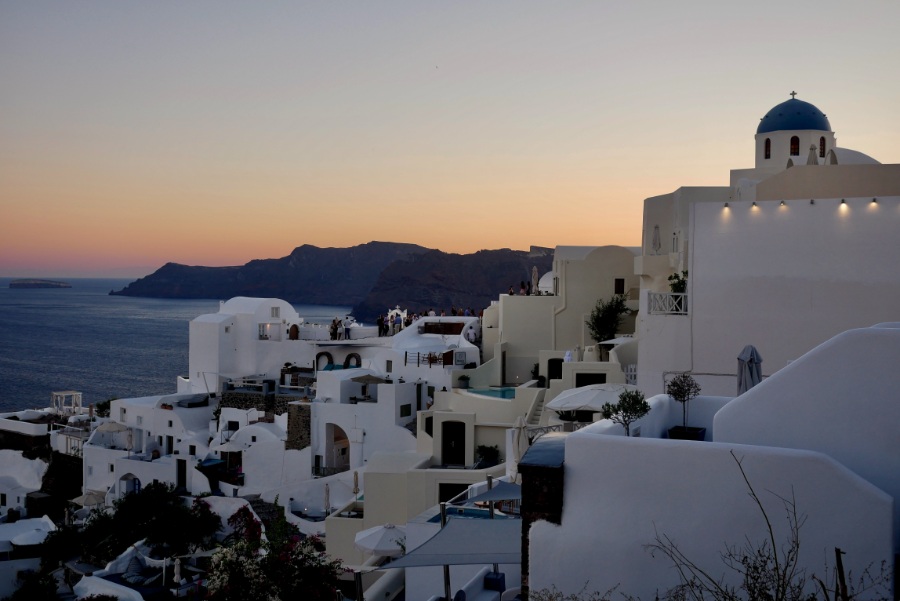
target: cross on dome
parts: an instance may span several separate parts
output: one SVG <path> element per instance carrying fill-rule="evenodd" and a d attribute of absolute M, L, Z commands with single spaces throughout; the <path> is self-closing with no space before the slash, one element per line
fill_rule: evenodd
<path fill-rule="evenodd" d="M 790 94 L 793 100 L 794 98 L 795 100 L 795 96 L 798 94 L 794 91 L 793 90 Z"/>

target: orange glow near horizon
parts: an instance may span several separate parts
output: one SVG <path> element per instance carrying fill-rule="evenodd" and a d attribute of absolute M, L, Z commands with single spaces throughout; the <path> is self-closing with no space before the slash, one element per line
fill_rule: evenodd
<path fill-rule="evenodd" d="M 827 113 L 842 146 L 858 149 L 885 163 L 900 163 L 899 79 L 884 76 L 894 70 L 894 23 L 900 22 L 900 3 L 885 3 L 862 12 L 843 5 L 817 7 L 816 12 L 770 0 L 746 8 L 693 2 L 661 6 L 650 15 L 637 4 L 612 8 L 604 3 L 554 5 L 526 0 L 518 4 L 348 5 L 299 2 L 281 7 L 189 4 L 57 4 L 52 11 L 33 3 L 7 3 L 0 11 L 0 239 L 0 276 L 144 276 L 168 262 L 219 267 L 285 256 L 298 246 L 347 247 L 374 241 L 410 243 L 460 254 L 486 249 L 568 245 L 640 245 L 643 200 L 685 186 L 723 186 L 729 182 L 729 170 L 754 166 L 754 130 L 760 117 L 794 90 Z M 842 29 L 842 44 L 824 47 L 822 59 L 799 70 L 774 67 L 795 53 L 796 23 L 808 30 Z M 774 11 L 780 19 L 766 23 L 769 42 L 761 47 L 754 28 L 735 31 L 733 23 Z"/>

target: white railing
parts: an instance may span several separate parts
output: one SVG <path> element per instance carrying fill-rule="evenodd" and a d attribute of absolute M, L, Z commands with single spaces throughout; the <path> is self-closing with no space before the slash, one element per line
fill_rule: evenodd
<path fill-rule="evenodd" d="M 648 310 L 650 314 L 661 315 L 688 315 L 688 295 L 685 293 L 660 293 L 648 292 Z"/>

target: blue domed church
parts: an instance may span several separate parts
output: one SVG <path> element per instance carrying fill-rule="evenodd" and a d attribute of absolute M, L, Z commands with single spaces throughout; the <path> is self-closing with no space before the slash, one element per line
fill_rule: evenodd
<path fill-rule="evenodd" d="M 780 170 L 785 168 L 789 160 L 794 164 L 823 164 L 828 152 L 836 146 L 835 136 L 826 114 L 813 104 L 797 99 L 794 92 L 790 99 L 775 106 L 762 117 L 756 133 L 756 168 L 773 167 Z"/>

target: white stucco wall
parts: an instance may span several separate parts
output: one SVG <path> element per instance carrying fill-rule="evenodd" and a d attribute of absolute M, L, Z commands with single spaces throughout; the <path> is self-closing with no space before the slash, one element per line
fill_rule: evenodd
<path fill-rule="evenodd" d="M 530 532 L 530 587 L 537 589 L 555 586 L 564 593 L 578 592 L 587 584 L 587 591 L 605 591 L 617 585 L 620 592 L 649 600 L 678 583 L 676 574 L 668 560 L 658 554 L 655 558 L 645 548 L 658 534 L 670 537 L 688 557 L 716 576 L 727 574 L 719 555 L 725 544 L 742 545 L 747 538 L 757 544 L 765 540 L 766 526 L 730 453 L 735 452 L 768 513 L 779 544 L 785 541 L 789 531 L 783 503 L 776 495 L 795 498 L 798 511 L 807 517 L 801 531 L 800 563 L 811 572 L 823 576 L 823 558 L 832 558 L 835 545 L 845 551 L 844 566 L 856 574 L 870 564 L 892 559 L 892 498 L 826 456 L 813 452 L 738 445 L 610 436 L 582 431 L 570 434 L 566 442 L 564 507 L 561 527 L 547 522 L 535 522 Z"/>
<path fill-rule="evenodd" d="M 812 348 L 844 330 L 896 319 L 900 294 L 900 262 L 894 260 L 887 245 L 900 229 L 900 197 L 882 197 L 874 206 L 869 198 L 847 198 L 843 209 L 839 199 L 794 200 L 781 207 L 779 201 L 731 202 L 728 208 L 718 203 L 694 203 L 688 289 L 690 316 L 642 316 L 639 356 L 639 386 L 647 395 L 662 392 L 665 372 L 692 370 L 706 394 L 733 395 L 736 389 L 736 356 L 747 343 L 755 345 L 763 357 L 763 373 L 768 376 Z"/>
<path fill-rule="evenodd" d="M 813 450 L 825 453 L 894 497 L 894 550 L 900 552 L 900 401 L 900 329 L 865 328 L 845 332 L 824 343 L 724 407 L 714 418 L 716 441 Z"/>

